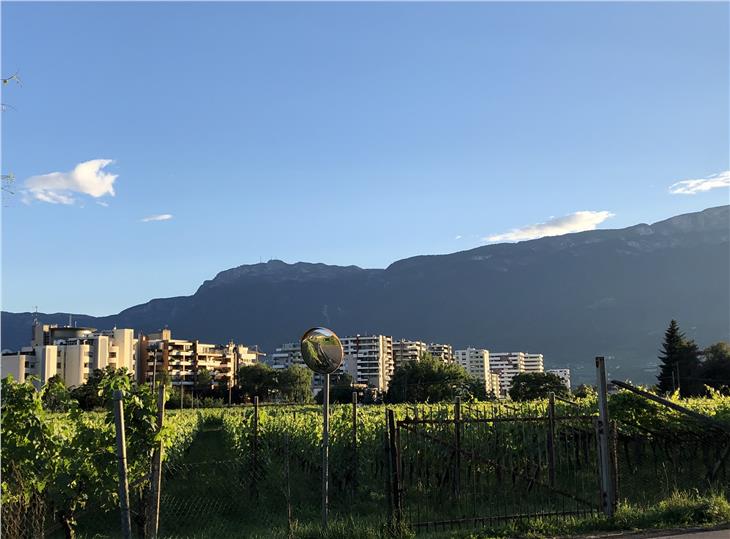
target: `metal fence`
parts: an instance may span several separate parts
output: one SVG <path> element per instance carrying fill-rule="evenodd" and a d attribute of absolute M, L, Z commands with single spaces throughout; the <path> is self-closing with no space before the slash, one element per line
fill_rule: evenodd
<path fill-rule="evenodd" d="M 395 439 L 391 446 L 394 452 L 393 479 L 398 487 L 393 489 L 395 513 L 402 516 L 415 530 L 435 530 L 466 526 L 489 525 L 508 520 L 595 514 L 600 511 L 600 505 L 595 418 L 591 416 L 557 416 L 553 405 L 549 406 L 547 416 L 500 414 L 493 407 L 488 415 L 478 408 L 472 408 L 467 416 L 463 416 L 461 403 L 456 401 L 451 419 L 433 418 L 430 414 L 398 420 L 391 418 L 395 425 L 390 430 Z"/>

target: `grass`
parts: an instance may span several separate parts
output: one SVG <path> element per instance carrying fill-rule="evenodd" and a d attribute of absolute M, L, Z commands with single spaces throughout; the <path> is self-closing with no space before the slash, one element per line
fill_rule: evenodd
<path fill-rule="evenodd" d="M 508 523 L 503 526 L 475 531 L 465 531 L 429 534 L 422 536 L 434 539 L 452 538 L 457 539 L 493 539 L 512 538 L 539 539 L 576 536 L 599 532 L 632 531 L 696 527 L 711 527 L 730 525 L 730 502 L 726 496 L 720 493 L 702 495 L 697 493 L 676 491 L 668 498 L 648 507 L 641 507 L 630 504 L 621 504 L 612 520 L 604 516 L 580 518 L 570 517 L 543 519 L 535 519 Z"/>
<path fill-rule="evenodd" d="M 539 539 L 578 536 L 596 532 L 640 531 L 694 527 L 715 527 L 730 524 L 730 503 L 724 495 L 719 493 L 706 495 L 684 492 L 675 492 L 668 498 L 654 505 L 644 508 L 628 504 L 620 505 L 613 520 L 603 517 L 534 519 L 507 523 L 501 526 L 476 530 L 463 530 L 444 532 L 419 533 L 417 537 L 431 539 L 504 539 L 508 538 Z M 373 523 L 366 520 L 350 518 L 333 521 L 325 531 L 316 523 L 294 523 L 291 530 L 274 528 L 263 531 L 247 530 L 245 536 L 257 539 L 409 539 L 417 536 L 412 530 L 404 529 L 395 531 L 381 523 Z"/>
<path fill-rule="evenodd" d="M 201 519 L 194 530 L 182 531 L 177 534 L 165 534 L 165 537 L 245 537 L 253 539 L 412 539 L 416 537 L 430 539 L 504 539 L 508 538 L 539 539 L 579 536 L 592 533 L 623 531 L 639 531 L 693 527 L 715 527 L 730 523 L 730 501 L 722 494 L 699 495 L 695 493 L 675 492 L 672 496 L 654 505 L 644 508 L 627 504 L 620 505 L 613 520 L 603 517 L 534 519 L 507 523 L 503 525 L 479 530 L 459 530 L 444 532 L 415 533 L 407 528 L 397 530 L 376 519 L 360 517 L 334 518 L 325 531 L 318 522 L 293 521 L 290 530 L 285 526 L 252 525 L 243 519 L 237 520 L 236 515 L 228 515 L 228 518 Z"/>

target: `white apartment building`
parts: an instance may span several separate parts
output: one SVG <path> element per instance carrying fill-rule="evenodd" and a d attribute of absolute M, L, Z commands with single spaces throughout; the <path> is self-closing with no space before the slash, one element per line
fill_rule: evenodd
<path fill-rule="evenodd" d="M 285 343 L 275 349 L 273 353 L 269 355 L 267 362 L 273 369 L 284 369 L 296 365 L 305 366 L 301 352 L 301 344 L 298 342 L 291 342 L 289 343 Z"/>
<path fill-rule="evenodd" d="M 483 382 L 487 393 L 499 394 L 499 385 L 498 376 L 494 376 L 491 371 L 490 358 L 490 352 L 485 349 L 470 348 L 462 350 L 456 350 L 454 353 L 454 362 L 464 368 L 470 376 L 472 376 Z"/>
<path fill-rule="evenodd" d="M 236 381 L 238 369 L 242 366 L 255 363 L 258 359 L 258 353 L 249 347 L 231 342 L 226 345 L 206 344 L 196 340 L 172 339 L 170 329 L 164 329 L 159 332 L 139 336 L 137 343 L 137 379 L 151 384 L 160 373 L 169 373 L 173 386 L 194 386 L 197 382 L 197 372 L 201 369 L 207 370 L 211 375 L 213 385 L 224 386 L 232 386 Z"/>
<path fill-rule="evenodd" d="M 559 377 L 568 390 L 572 389 L 571 388 L 570 369 L 550 369 L 544 372 L 554 374 Z"/>
<path fill-rule="evenodd" d="M 383 335 L 356 335 L 340 339 L 344 350 L 343 370 L 351 375 L 357 383 L 365 384 L 381 392 L 387 391 L 389 383 L 394 371 L 393 346 L 392 337 Z"/>
<path fill-rule="evenodd" d="M 462 350 L 456 350 L 454 353 L 454 361 L 466 370 L 468 374 L 482 381 L 486 381 L 490 370 L 490 354 L 488 350 L 484 349 L 470 348 Z"/>
<path fill-rule="evenodd" d="M 430 343 L 428 346 L 428 351 L 434 358 L 439 359 L 445 362 L 450 362 L 454 361 L 454 352 L 452 346 L 448 344 Z"/>
<path fill-rule="evenodd" d="M 296 365 L 306 368 L 308 368 L 304 362 L 301 352 L 301 343 L 297 342 L 285 343 L 275 349 L 273 353 L 269 355 L 267 362 L 269 366 L 276 370 L 286 369 Z M 312 391 L 315 395 L 323 388 L 324 382 L 324 376 L 320 374 L 314 373 L 312 380 Z M 342 368 L 337 371 L 341 372 Z"/>
<path fill-rule="evenodd" d="M 543 354 L 538 354 L 524 353 L 524 364 L 525 372 L 532 373 L 544 373 L 544 365 Z"/>
<path fill-rule="evenodd" d="M 107 368 L 126 368 L 129 372 L 134 373 L 135 367 L 135 341 L 132 329 L 116 329 L 99 331 L 94 328 L 77 327 L 42 324 L 36 322 L 33 326 L 31 344 L 17 352 L 4 352 L 2 356 L 2 366 L 3 376 L 10 374 L 18 381 L 24 381 L 28 375 L 39 377 L 41 385 L 46 383 L 52 376 L 59 375 L 67 386 L 72 387 L 83 385 L 93 370 Z"/>
<path fill-rule="evenodd" d="M 428 352 L 428 346 L 423 341 L 411 341 L 403 339 L 398 341 L 394 341 L 392 346 L 394 366 L 399 367 L 410 361 L 418 361 L 422 355 Z"/>
<path fill-rule="evenodd" d="M 518 374 L 526 372 L 525 367 L 525 352 L 501 352 L 499 353 L 490 353 L 490 369 L 499 376 L 500 394 L 506 397 L 511 387 L 513 378 Z"/>

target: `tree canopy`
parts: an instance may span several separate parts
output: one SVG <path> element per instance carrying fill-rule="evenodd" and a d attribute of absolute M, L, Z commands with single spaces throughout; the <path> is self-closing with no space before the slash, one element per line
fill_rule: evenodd
<path fill-rule="evenodd" d="M 547 398 L 551 392 L 560 395 L 568 396 L 569 392 L 566 386 L 558 376 L 552 373 L 523 373 L 516 375 L 513 379 L 509 394 L 512 400 L 519 401 L 526 401 Z"/>
<path fill-rule="evenodd" d="M 730 345 L 726 342 L 718 342 L 704 349 L 702 353 L 704 360 L 701 364 L 698 372 L 697 381 L 703 384 L 703 390 L 705 385 L 721 391 L 723 393 L 730 394 Z"/>
<path fill-rule="evenodd" d="M 243 366 L 239 370 L 239 386 L 244 395 L 249 398 L 256 396 L 262 400 L 266 400 L 270 397 L 270 393 L 276 388 L 276 372 L 269 366 L 262 363 L 254 363 L 256 364 Z"/>
<path fill-rule="evenodd" d="M 472 396 L 471 390 L 474 386 L 474 379 L 460 366 L 435 359 L 429 354 L 423 354 L 418 361 L 410 361 L 401 366 L 397 367 L 391 380 L 385 401 L 390 403 L 409 402 L 436 402 L 448 400 L 452 400 L 457 396 Z"/>
<path fill-rule="evenodd" d="M 276 386 L 284 400 L 291 402 L 304 403 L 311 402 L 312 398 L 312 388 L 313 372 L 308 368 L 298 365 L 294 365 L 280 371 L 276 375 Z"/>

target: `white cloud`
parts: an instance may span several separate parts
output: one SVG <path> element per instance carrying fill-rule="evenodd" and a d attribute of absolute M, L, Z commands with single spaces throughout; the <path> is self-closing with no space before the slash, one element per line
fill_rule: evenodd
<path fill-rule="evenodd" d="M 545 222 L 514 229 L 505 233 L 488 236 L 483 240 L 488 242 L 509 241 L 517 241 L 528 240 L 548 236 L 553 236 L 589 230 L 593 230 L 601 223 L 615 214 L 607 211 L 577 211 L 577 212 L 561 217 L 552 218 Z"/>
<path fill-rule="evenodd" d="M 462 235 L 458 235 L 453 239 L 457 240 L 461 239 L 463 237 Z"/>
<path fill-rule="evenodd" d="M 693 179 L 683 180 L 672 184 L 669 188 L 670 194 L 680 194 L 691 195 L 717 188 L 730 187 L 730 170 L 722 172 L 700 179 Z"/>
<path fill-rule="evenodd" d="M 143 222 L 147 222 L 164 221 L 169 220 L 173 218 L 173 215 L 169 214 L 157 214 L 159 215 L 154 215 L 148 216 L 140 220 Z"/>
<path fill-rule="evenodd" d="M 103 169 L 114 161 L 107 159 L 95 159 L 78 164 L 71 172 L 55 172 L 31 177 L 25 180 L 24 185 L 25 189 L 24 198 L 27 201 L 34 199 L 40 201 L 55 204 L 73 204 L 76 200 L 75 193 L 88 195 L 94 198 L 99 198 L 106 195 L 115 196 L 113 185 L 118 176 L 103 171 Z"/>
<path fill-rule="evenodd" d="M 102 201 L 97 201 L 96 203 L 101 206 L 103 207 L 107 207 L 110 205 L 106 202 Z"/>

